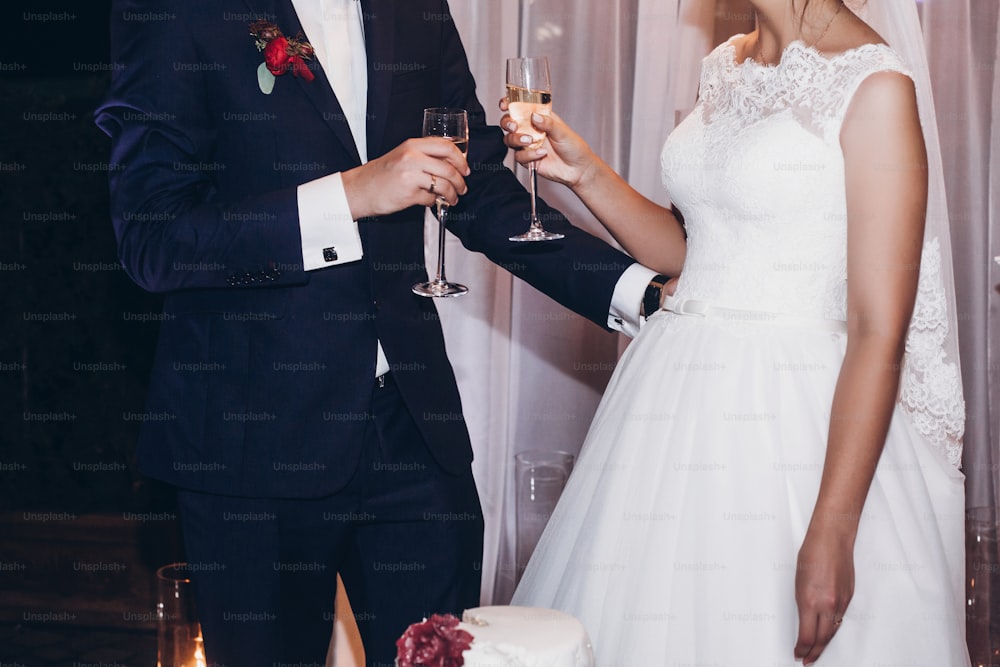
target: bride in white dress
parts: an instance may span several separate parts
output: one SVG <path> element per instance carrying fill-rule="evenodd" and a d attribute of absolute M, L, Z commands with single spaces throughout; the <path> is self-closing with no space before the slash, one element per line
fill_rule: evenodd
<path fill-rule="evenodd" d="M 666 275 L 680 275 L 675 294 L 652 316 L 624 354 L 597 412 L 574 472 L 514 597 L 513 604 L 558 608 L 580 617 L 590 634 L 600 666 L 775 665 L 960 667 L 970 664 L 964 640 L 964 478 L 957 468 L 963 420 L 957 366 L 941 352 L 940 327 L 947 327 L 939 238 L 926 235 L 927 159 L 911 73 L 879 35 L 836 0 L 751 0 L 759 18 L 756 32 L 733 37 L 704 59 L 698 105 L 667 139 L 662 156 L 663 181 L 684 222 L 634 191 L 556 116 L 532 121 L 550 137 L 540 150 L 519 150 L 518 162 L 538 161 L 539 174 L 569 186 L 635 259 Z M 506 137 L 511 147 L 524 145 L 516 131 Z"/>

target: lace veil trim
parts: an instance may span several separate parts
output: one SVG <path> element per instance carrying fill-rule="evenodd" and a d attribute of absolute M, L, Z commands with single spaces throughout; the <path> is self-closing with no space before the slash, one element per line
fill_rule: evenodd
<path fill-rule="evenodd" d="M 942 255 L 939 239 L 935 236 L 926 240 L 923 248 L 917 298 L 907 337 L 898 402 L 919 432 L 923 435 L 956 467 L 961 467 L 962 443 L 965 421 L 965 407 L 960 374 L 957 361 L 949 360 L 944 349 L 950 332 L 948 303 L 942 273 Z"/>

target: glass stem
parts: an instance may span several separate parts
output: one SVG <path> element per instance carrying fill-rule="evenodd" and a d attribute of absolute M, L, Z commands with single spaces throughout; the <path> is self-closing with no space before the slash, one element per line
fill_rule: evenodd
<path fill-rule="evenodd" d="M 438 254 L 437 269 L 437 278 L 436 282 L 440 284 L 446 282 L 445 273 L 445 232 L 447 213 L 449 208 L 447 204 L 443 204 L 439 199 L 436 204 L 437 208 L 437 216 L 439 224 Z"/>
<path fill-rule="evenodd" d="M 537 207 L 536 203 L 537 193 L 537 169 L 536 162 L 529 162 L 530 197 L 530 210 L 531 218 L 530 225 L 531 229 L 537 229 L 541 228 L 541 224 L 537 215 Z"/>

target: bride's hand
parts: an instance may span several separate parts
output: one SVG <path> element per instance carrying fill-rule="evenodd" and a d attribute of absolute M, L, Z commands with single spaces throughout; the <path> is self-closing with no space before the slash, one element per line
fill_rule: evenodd
<path fill-rule="evenodd" d="M 844 614 L 853 595 L 854 577 L 853 549 L 850 542 L 831 531 L 809 529 L 799 551 L 795 584 L 795 593 L 799 616 L 798 638 L 794 651 L 795 658 L 802 660 L 805 666 L 815 662 L 839 629 Z"/>
<path fill-rule="evenodd" d="M 531 135 L 517 133 L 518 125 L 508 113 L 508 104 L 506 98 L 501 98 L 499 107 L 505 112 L 500 124 L 505 131 L 505 142 L 508 147 L 515 149 L 515 158 L 518 163 L 524 165 L 537 161 L 537 173 L 545 178 L 574 188 L 583 181 L 595 158 L 588 144 L 553 111 L 550 116 L 533 113 L 532 122 L 535 128 L 546 133 L 546 139 L 538 149 L 525 148 L 532 140 Z"/>

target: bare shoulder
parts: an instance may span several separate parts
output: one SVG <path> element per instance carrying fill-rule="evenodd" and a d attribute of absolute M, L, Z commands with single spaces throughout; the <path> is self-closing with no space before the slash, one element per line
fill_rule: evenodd
<path fill-rule="evenodd" d="M 878 153 L 889 154 L 903 150 L 902 144 L 922 145 L 923 139 L 914 83 L 907 75 L 894 71 L 877 71 L 866 76 L 859 85 L 848 105 L 841 130 L 841 143 L 847 155 L 855 150 L 863 154 Z"/>
<path fill-rule="evenodd" d="M 912 80 L 904 74 L 892 71 L 883 71 L 870 74 L 861 82 L 848 105 L 840 131 L 841 144 L 845 151 L 845 156 L 854 151 L 859 151 L 864 154 L 889 150 L 889 146 L 899 146 L 898 142 L 919 143 L 923 141 L 915 90 Z"/>

